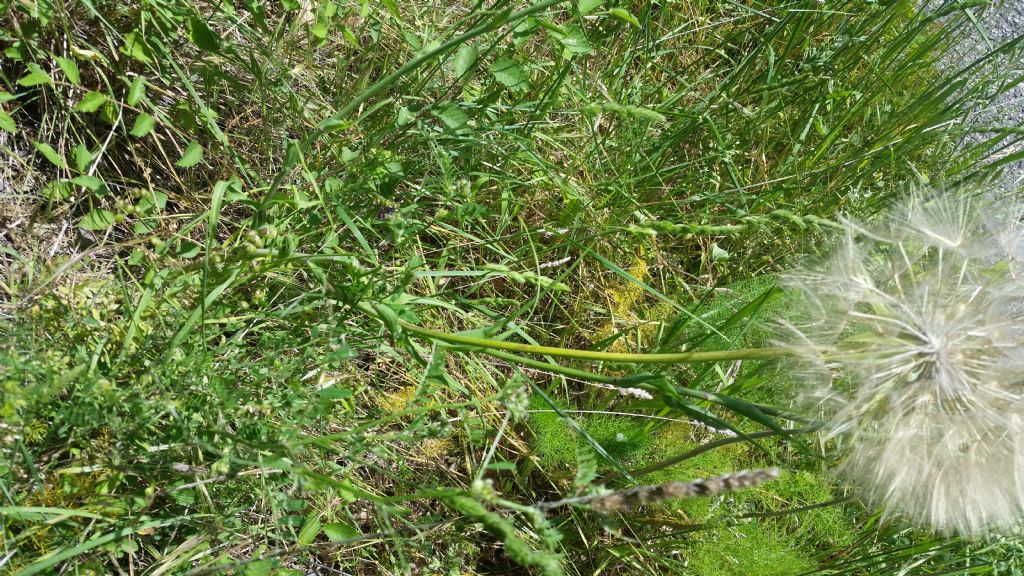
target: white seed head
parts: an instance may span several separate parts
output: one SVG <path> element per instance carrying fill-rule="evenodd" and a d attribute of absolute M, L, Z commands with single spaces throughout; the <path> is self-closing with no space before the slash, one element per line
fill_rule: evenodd
<path fill-rule="evenodd" d="M 1024 229 L 1021 210 L 975 205 L 963 197 L 917 194 L 909 196 L 881 225 L 869 227 L 849 221 L 830 258 L 789 275 L 786 285 L 801 296 L 800 315 L 785 324 L 785 344 L 796 352 L 805 370 L 806 396 L 815 399 L 824 412 L 830 436 L 842 439 L 847 451 L 841 470 L 868 500 L 942 533 L 972 536 L 1015 529 L 1024 515 L 1024 275 Z"/>

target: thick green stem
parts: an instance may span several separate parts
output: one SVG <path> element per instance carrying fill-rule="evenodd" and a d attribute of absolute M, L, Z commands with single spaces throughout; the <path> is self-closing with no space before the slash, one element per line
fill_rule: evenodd
<path fill-rule="evenodd" d="M 621 353 L 572 349 L 501 341 L 447 333 L 424 328 L 401 321 L 402 328 L 411 333 L 434 340 L 489 350 L 501 350 L 582 360 L 629 363 L 664 364 L 743 360 L 763 360 L 781 358 L 791 354 L 788 350 L 777 348 L 760 348 L 669 353 Z"/>
<path fill-rule="evenodd" d="M 503 350 L 507 351 L 593 361 L 648 364 L 665 364 L 744 360 L 764 360 L 782 358 L 792 354 L 789 350 L 781 348 L 759 348 L 669 353 L 621 353 L 573 349 L 509 342 L 447 333 L 425 328 L 399 320 L 398 323 L 406 332 L 437 341 L 472 347 L 485 351 Z M 380 319 L 380 315 L 370 304 L 362 303 L 357 307 L 368 315 Z"/>

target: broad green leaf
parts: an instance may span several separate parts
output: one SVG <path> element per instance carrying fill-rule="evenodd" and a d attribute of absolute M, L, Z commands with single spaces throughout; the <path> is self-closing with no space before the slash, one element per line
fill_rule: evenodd
<path fill-rule="evenodd" d="M 332 400 L 352 397 L 353 393 L 351 390 L 332 386 L 332 387 L 325 388 L 318 391 L 318 396 L 322 398 Z"/>
<path fill-rule="evenodd" d="M 0 89 L 0 103 L 4 103 L 15 99 L 18 97 Z"/>
<path fill-rule="evenodd" d="M 145 79 L 141 76 L 136 76 L 133 80 L 130 86 L 127 97 L 127 103 L 131 106 L 137 105 L 145 95 L 146 88 Z"/>
<path fill-rule="evenodd" d="M 441 111 L 438 116 L 449 129 L 456 130 L 465 127 L 469 119 L 465 112 L 457 104 L 450 104 Z"/>
<path fill-rule="evenodd" d="M 61 179 L 62 180 L 54 180 L 49 182 L 42 188 L 41 193 L 46 199 L 52 202 L 67 200 L 73 194 L 73 187 L 70 181 Z"/>
<path fill-rule="evenodd" d="M 479 50 L 476 45 L 468 44 L 464 44 L 459 50 L 454 61 L 455 73 L 456 77 L 460 79 L 464 78 L 475 66 L 479 55 Z"/>
<path fill-rule="evenodd" d="M 581 16 L 587 16 L 604 3 L 604 0 L 580 0 L 578 3 L 578 9 Z"/>
<path fill-rule="evenodd" d="M 384 5 L 394 18 L 401 20 L 401 16 L 397 5 L 394 0 L 381 0 L 381 3 Z"/>
<path fill-rule="evenodd" d="M 182 156 L 175 164 L 177 167 L 186 168 L 194 166 L 199 163 L 203 156 L 203 147 L 196 141 L 192 141 L 187 147 Z"/>
<path fill-rule="evenodd" d="M 313 543 L 320 531 L 321 522 L 315 515 L 308 518 L 304 524 L 297 537 L 298 544 L 303 545 L 308 545 Z"/>
<path fill-rule="evenodd" d="M 403 106 L 399 108 L 396 120 L 396 126 L 403 127 L 407 125 L 415 120 L 415 114 L 406 107 Z"/>
<path fill-rule="evenodd" d="M 48 160 L 57 167 L 65 169 L 68 168 L 64 160 L 53 147 L 46 143 L 33 141 L 33 145 L 37 151 L 38 151 Z"/>
<path fill-rule="evenodd" d="M 197 243 L 182 238 L 177 244 L 174 252 L 177 257 L 185 259 L 190 259 L 199 255 L 203 247 Z"/>
<path fill-rule="evenodd" d="M 17 131 L 17 127 L 13 119 L 6 111 L 0 110 L 0 129 L 4 130 L 11 133 L 15 133 Z"/>
<path fill-rule="evenodd" d="M 566 27 L 564 34 L 557 34 L 558 41 L 565 47 L 567 51 L 573 54 L 587 54 L 591 53 L 591 47 L 582 29 L 574 26 Z"/>
<path fill-rule="evenodd" d="M 141 113 L 137 118 L 130 132 L 131 135 L 137 138 L 141 138 L 149 134 L 155 126 L 155 119 L 150 115 L 146 113 Z"/>
<path fill-rule="evenodd" d="M 90 91 L 84 95 L 75 107 L 76 111 L 88 113 L 94 112 L 107 102 L 107 95 L 98 91 Z"/>
<path fill-rule="evenodd" d="M 220 37 L 209 28 L 205 21 L 196 17 L 189 19 L 189 36 L 193 43 L 200 48 L 206 51 L 215 53 L 220 51 L 221 43 Z"/>
<path fill-rule="evenodd" d="M 87 168 L 94 158 L 93 154 L 85 143 L 78 143 L 73 150 L 72 155 L 75 163 L 75 167 L 78 172 L 85 172 Z"/>
<path fill-rule="evenodd" d="M 622 8 L 612 8 L 607 12 L 611 15 L 627 22 L 638 28 L 641 27 L 639 20 L 631 13 L 627 10 Z"/>
<path fill-rule="evenodd" d="M 123 53 L 136 60 L 145 64 L 153 64 L 153 56 L 152 51 L 145 41 L 142 35 L 137 31 L 129 32 L 125 37 L 125 45 L 120 49 Z"/>
<path fill-rule="evenodd" d="M 357 538 L 361 535 L 358 529 L 348 524 L 339 522 L 334 522 L 323 525 L 323 532 L 331 542 L 335 542 Z"/>
<path fill-rule="evenodd" d="M 529 81 L 526 71 L 514 61 L 505 57 L 496 61 L 491 65 L 489 70 L 496 80 L 502 84 L 510 88 L 517 89 L 528 87 Z"/>
<path fill-rule="evenodd" d="M 98 177 L 90 175 L 81 175 L 71 180 L 73 184 L 83 187 L 94 192 L 103 186 L 103 181 Z"/>
<path fill-rule="evenodd" d="M 114 224 L 114 220 L 115 214 L 108 210 L 96 208 L 92 210 L 82 218 L 78 225 L 82 229 L 94 231 L 106 230 Z"/>
<path fill-rule="evenodd" d="M 274 570 L 276 563 L 274 559 L 264 559 L 260 560 L 255 560 L 248 562 L 242 567 L 241 572 L 242 576 L 270 576 Z"/>
<path fill-rule="evenodd" d="M 60 57 L 55 57 L 55 60 L 65 76 L 71 84 L 80 85 L 80 72 L 74 60 Z"/>
<path fill-rule="evenodd" d="M 311 32 L 313 36 L 319 40 L 325 40 L 327 36 L 329 30 L 326 24 L 318 20 L 311 28 Z"/>
<path fill-rule="evenodd" d="M 36 63 L 30 63 L 27 65 L 29 73 L 21 77 L 17 82 L 18 85 L 26 87 L 31 87 L 43 84 L 52 84 L 53 82 L 50 76 Z"/>

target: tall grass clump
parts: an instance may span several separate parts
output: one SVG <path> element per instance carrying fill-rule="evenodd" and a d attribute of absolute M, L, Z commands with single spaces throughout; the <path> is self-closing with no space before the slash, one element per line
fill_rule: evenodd
<path fill-rule="evenodd" d="M 581 1 L 415 3 L 305 0 L 72 2 L 59 0 L 0 5 L 0 366 L 0 567 L 20 576 L 54 572 L 107 574 L 495 573 L 514 567 L 546 574 L 713 572 L 721 542 L 762 542 L 728 556 L 742 574 L 772 564 L 836 572 L 921 566 L 972 569 L 979 543 L 944 540 L 875 515 L 874 503 L 846 499 L 824 470 L 869 434 L 811 442 L 819 422 L 786 406 L 800 375 L 772 361 L 780 353 L 766 341 L 771 315 L 801 308 L 801 298 L 775 288 L 776 274 L 848 227 L 835 214 L 866 220 L 921 183 L 958 190 L 984 185 L 1019 158 L 1020 131 L 1002 130 L 979 142 L 967 122 L 974 110 L 1020 82 L 1018 39 L 956 62 L 948 54 L 971 35 L 984 6 L 975 2 L 681 2 Z M 697 505 L 667 496 L 700 493 L 689 458 L 729 449 L 728 469 L 708 467 L 704 479 L 745 478 L 740 471 L 784 469 L 782 480 L 729 484 L 697 519 Z M 830 506 L 850 522 L 850 538 L 801 529 L 801 516 Z M 989 563 L 1013 564 L 1017 545 L 1008 538 L 984 549 Z M 785 474 L 811 474 L 822 486 L 814 503 Z M 660 495 L 632 508 L 587 506 L 632 494 Z"/>

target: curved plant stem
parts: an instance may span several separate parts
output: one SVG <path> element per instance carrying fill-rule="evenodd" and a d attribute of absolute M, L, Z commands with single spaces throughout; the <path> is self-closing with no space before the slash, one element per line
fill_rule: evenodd
<path fill-rule="evenodd" d="M 476 348 L 485 351 L 502 350 L 516 352 L 594 361 L 649 364 L 665 364 L 744 360 L 764 360 L 782 358 L 793 354 L 789 350 L 781 348 L 756 348 L 690 352 L 664 353 L 621 353 L 563 348 L 502 341 L 465 335 L 451 334 L 421 327 L 398 319 L 398 325 L 409 333 L 433 340 Z M 381 314 L 368 303 L 358 303 L 357 308 L 372 317 L 382 320 Z M 545 363 L 545 369 L 550 369 L 550 364 Z"/>
<path fill-rule="evenodd" d="M 403 321 L 401 325 L 403 329 L 413 334 L 434 340 L 480 348 L 486 350 L 500 350 L 585 360 L 630 363 L 665 364 L 741 360 L 763 360 L 781 358 L 791 354 L 788 350 L 777 348 L 760 348 L 668 353 L 621 353 L 583 350 L 508 342 L 455 334 L 450 334 L 420 327 Z"/>

